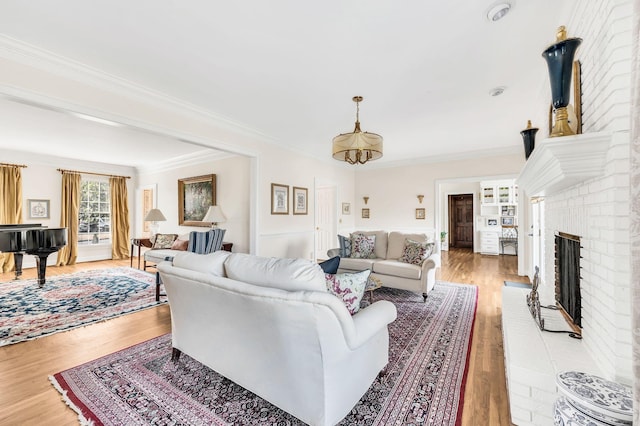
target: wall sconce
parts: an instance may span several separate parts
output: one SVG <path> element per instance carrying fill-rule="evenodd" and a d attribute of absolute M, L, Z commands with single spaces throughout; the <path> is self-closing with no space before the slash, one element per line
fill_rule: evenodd
<path fill-rule="evenodd" d="M 363 199 L 366 206 L 368 203 L 369 198 L 368 196 L 364 196 Z"/>
<path fill-rule="evenodd" d="M 424 196 L 425 195 L 417 195 L 417 197 L 419 201 L 420 204 L 422 204 Z"/>

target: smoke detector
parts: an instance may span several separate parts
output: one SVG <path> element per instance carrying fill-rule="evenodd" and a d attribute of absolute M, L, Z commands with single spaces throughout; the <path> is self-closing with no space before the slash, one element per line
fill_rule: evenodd
<path fill-rule="evenodd" d="M 493 88 L 490 92 L 489 92 L 492 97 L 495 97 L 500 95 L 503 94 L 506 88 L 507 87 L 501 86 Z"/>

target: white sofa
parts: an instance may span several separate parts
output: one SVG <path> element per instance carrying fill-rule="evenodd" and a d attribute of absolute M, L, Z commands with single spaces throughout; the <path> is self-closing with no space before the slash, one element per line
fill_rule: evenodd
<path fill-rule="evenodd" d="M 351 316 L 341 300 L 327 291 L 324 274 L 318 264 L 302 259 L 275 259 L 220 251 L 207 255 L 198 255 L 186 252 L 176 254 L 172 262 L 159 263 L 158 269 L 165 287 L 171 309 L 174 360 L 183 352 L 310 425 L 334 425 L 349 413 L 388 362 L 389 339 L 387 325 L 396 319 L 396 307 L 388 301 L 378 301 Z"/>
<path fill-rule="evenodd" d="M 345 257 L 341 258 L 338 272 L 351 272 L 362 271 L 367 269 L 372 271 L 371 277 L 377 278 L 383 286 L 407 290 L 422 294 L 425 301 L 429 292 L 434 288 L 436 280 L 436 271 L 441 264 L 439 245 L 432 235 L 424 233 L 406 233 L 394 231 L 390 232 L 384 231 L 354 231 L 366 235 L 375 235 L 374 259 L 349 258 Z M 420 242 L 430 241 L 434 243 L 431 255 L 425 259 L 421 265 L 415 265 L 398 261 L 402 255 L 406 238 Z M 327 253 L 329 257 L 338 256 L 340 249 L 331 249 Z"/>

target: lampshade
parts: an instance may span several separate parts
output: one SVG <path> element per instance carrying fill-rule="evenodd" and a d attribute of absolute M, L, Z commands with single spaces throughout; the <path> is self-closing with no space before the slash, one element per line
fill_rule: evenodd
<path fill-rule="evenodd" d="M 355 127 L 353 132 L 341 134 L 333 138 L 333 158 L 337 160 L 348 162 L 350 164 L 363 164 L 370 160 L 375 160 L 381 158 L 383 154 L 383 137 L 377 134 L 361 131 L 359 119 L 359 104 L 364 98 L 356 95 L 353 99 L 357 106 Z"/>
<path fill-rule="evenodd" d="M 166 221 L 166 219 L 162 212 L 158 209 L 151 209 L 146 215 L 144 220 L 147 221 Z"/>
<path fill-rule="evenodd" d="M 226 217 L 219 206 L 215 205 L 209 206 L 209 208 L 202 221 L 205 222 L 211 222 L 212 224 L 221 223 L 226 221 Z"/>

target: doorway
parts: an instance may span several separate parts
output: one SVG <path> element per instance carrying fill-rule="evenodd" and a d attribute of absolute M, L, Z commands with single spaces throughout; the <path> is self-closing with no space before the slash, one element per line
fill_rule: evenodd
<path fill-rule="evenodd" d="M 326 259 L 328 250 L 336 247 L 336 238 L 337 233 L 336 220 L 337 213 L 336 212 L 336 196 L 337 190 L 335 186 L 317 186 L 315 192 L 315 242 L 314 259 Z"/>
<path fill-rule="evenodd" d="M 449 212 L 449 246 L 459 248 L 474 248 L 474 223 L 473 194 L 457 194 L 448 196 Z"/>

